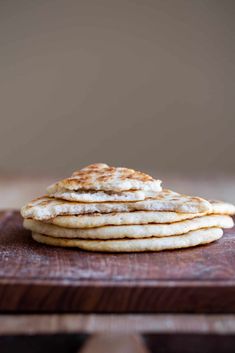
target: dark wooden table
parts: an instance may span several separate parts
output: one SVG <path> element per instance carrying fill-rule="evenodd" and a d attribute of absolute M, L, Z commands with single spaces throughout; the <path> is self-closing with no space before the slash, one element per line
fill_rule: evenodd
<path fill-rule="evenodd" d="M 48 333 L 64 332 L 129 331 L 151 333 L 178 333 L 187 332 L 235 334 L 235 282 L 235 229 L 226 231 L 222 239 L 212 244 L 189 249 L 154 253 L 112 254 L 92 253 L 71 249 L 56 248 L 38 244 L 31 239 L 30 232 L 23 229 L 21 216 L 18 211 L 1 211 L 0 219 L 0 334 L 47 332 Z"/>
<path fill-rule="evenodd" d="M 10 211 L 0 213 L 0 311 L 5 312 L 60 312 L 99 313 L 235 313 L 235 229 L 227 231 L 222 239 L 209 245 L 183 250 L 148 253 L 112 254 L 83 252 L 76 249 L 68 249 L 51 247 L 39 244 L 31 239 L 30 232 L 23 229 L 22 224 L 22 219 L 18 212 Z"/>

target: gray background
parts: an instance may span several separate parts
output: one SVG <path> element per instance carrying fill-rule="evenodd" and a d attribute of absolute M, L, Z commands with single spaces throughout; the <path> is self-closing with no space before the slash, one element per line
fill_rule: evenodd
<path fill-rule="evenodd" d="M 200 173 L 215 172 L 230 173 L 235 171 L 234 155 L 235 145 L 234 131 L 235 123 L 235 66 L 235 1 L 180 1 L 111 1 L 6 1 L 0 0 L 0 117 L 1 121 L 0 138 L 0 172 L 5 173 L 19 172 L 26 173 L 58 173 L 69 174 L 71 170 L 92 162 L 106 162 L 116 165 L 125 165 L 136 168 L 188 173 Z"/>

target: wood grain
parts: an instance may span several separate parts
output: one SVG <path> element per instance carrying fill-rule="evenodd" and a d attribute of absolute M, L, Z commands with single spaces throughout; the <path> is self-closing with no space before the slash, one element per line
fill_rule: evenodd
<path fill-rule="evenodd" d="M 229 230 L 221 240 L 210 245 L 185 250 L 169 251 L 158 253 L 126 254 L 108 254 L 83 252 L 76 249 L 66 249 L 50 247 L 38 244 L 31 239 L 30 232 L 23 229 L 21 217 L 17 211 L 0 212 L 0 312 L 40 312 L 125 313 L 235 313 L 235 230 Z"/>

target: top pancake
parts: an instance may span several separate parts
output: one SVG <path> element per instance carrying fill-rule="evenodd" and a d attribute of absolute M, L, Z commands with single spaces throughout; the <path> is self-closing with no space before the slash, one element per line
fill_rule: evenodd
<path fill-rule="evenodd" d="M 71 177 L 62 180 L 52 185 L 48 189 L 48 193 L 53 196 L 57 192 L 68 190 L 73 191 L 92 190 L 108 192 L 119 192 L 131 190 L 141 190 L 144 194 L 144 191 L 153 192 L 161 191 L 161 181 L 154 179 L 150 176 L 141 172 L 126 168 L 111 167 L 106 164 L 99 163 L 97 164 L 90 165 L 80 170 L 74 172 Z"/>

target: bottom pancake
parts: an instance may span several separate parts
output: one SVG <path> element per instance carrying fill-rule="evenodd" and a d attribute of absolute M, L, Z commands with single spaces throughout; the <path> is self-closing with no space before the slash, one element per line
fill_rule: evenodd
<path fill-rule="evenodd" d="M 77 247 L 83 250 L 102 252 L 133 252 L 156 251 L 185 248 L 210 243 L 217 240 L 222 237 L 223 233 L 222 229 L 218 228 L 205 228 L 207 229 L 194 230 L 182 235 L 172 236 L 160 238 L 155 237 L 138 239 L 107 240 L 94 240 L 72 239 L 57 238 L 48 236 L 38 233 L 32 233 L 33 239 L 40 243 L 54 246 L 69 247 Z"/>

